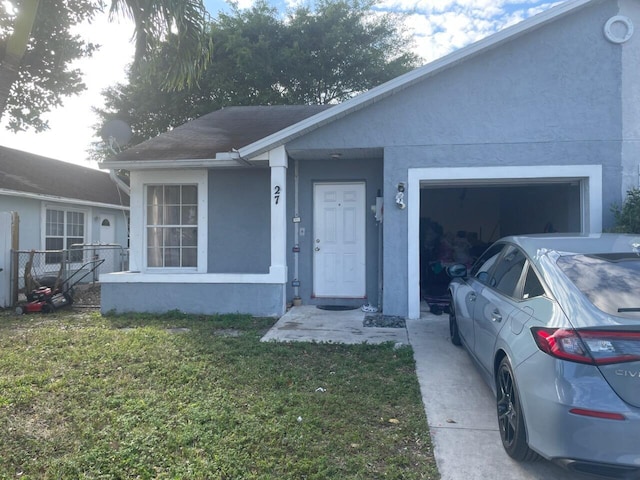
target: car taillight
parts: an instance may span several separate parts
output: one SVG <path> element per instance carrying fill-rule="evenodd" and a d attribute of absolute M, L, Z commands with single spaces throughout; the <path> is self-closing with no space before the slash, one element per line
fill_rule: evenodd
<path fill-rule="evenodd" d="M 555 357 L 574 362 L 599 365 L 636 361 L 640 360 L 640 332 L 593 330 L 583 330 L 561 329 L 533 327 L 531 330 L 534 338 L 540 350 Z"/>

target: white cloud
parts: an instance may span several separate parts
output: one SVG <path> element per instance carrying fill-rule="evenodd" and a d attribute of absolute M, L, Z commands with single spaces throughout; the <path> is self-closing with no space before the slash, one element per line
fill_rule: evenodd
<path fill-rule="evenodd" d="M 90 108 L 103 105 L 101 91 L 107 87 L 126 79 L 125 70 L 132 57 L 133 47 L 131 41 L 134 26 L 128 21 L 109 22 L 106 13 L 95 19 L 93 23 L 79 26 L 77 32 L 84 38 L 102 46 L 91 58 L 78 61 L 73 65 L 84 72 L 83 79 L 88 89 L 79 96 L 70 97 L 64 100 L 64 105 L 43 116 L 50 124 L 50 130 L 41 133 L 27 132 L 12 133 L 4 128 L 4 122 L 0 127 L 0 144 L 10 147 L 53 158 L 91 166 L 87 161 L 87 150 L 94 139 L 92 125 L 98 121 Z"/>
<path fill-rule="evenodd" d="M 384 0 L 380 7 L 384 11 L 402 11 L 407 13 L 407 25 L 415 36 L 415 50 L 426 62 L 430 62 L 466 45 L 470 44 L 543 11 L 561 2 L 542 2 L 538 0 L 523 1 L 519 0 Z"/>

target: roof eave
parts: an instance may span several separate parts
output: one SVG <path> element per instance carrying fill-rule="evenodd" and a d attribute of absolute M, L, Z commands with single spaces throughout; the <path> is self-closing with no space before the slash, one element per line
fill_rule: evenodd
<path fill-rule="evenodd" d="M 352 112 L 371 104 L 408 87 L 424 79 L 474 56 L 498 46 L 506 42 L 564 16 L 574 11 L 598 0 L 571 0 L 536 15 L 467 46 L 461 48 L 445 56 L 387 82 L 344 102 L 239 149 L 240 158 L 250 159 L 305 134 Z"/>
<path fill-rule="evenodd" d="M 83 200 L 74 198 L 26 192 L 4 189 L 0 189 L 0 195 L 5 196 L 9 196 L 19 198 L 24 198 L 37 200 L 41 201 L 50 202 L 79 205 L 93 207 L 123 210 L 129 210 L 130 207 L 125 205 L 113 204 L 88 200 Z"/>
<path fill-rule="evenodd" d="M 191 159 L 162 159 L 140 160 L 106 160 L 98 164 L 99 168 L 106 170 L 120 169 L 129 170 L 151 170 L 164 169 L 168 168 L 168 162 L 171 162 L 170 168 L 176 168 L 176 167 L 189 169 L 204 168 L 221 168 L 236 167 L 240 166 L 247 167 L 253 166 L 253 164 L 244 158 L 235 150 L 230 152 L 217 152 L 215 158 Z"/>

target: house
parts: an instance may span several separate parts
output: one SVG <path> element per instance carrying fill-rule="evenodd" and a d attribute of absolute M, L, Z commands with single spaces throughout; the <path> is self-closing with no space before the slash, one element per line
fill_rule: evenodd
<path fill-rule="evenodd" d="M 598 233 L 612 225 L 611 204 L 623 202 L 626 191 L 638 184 L 640 153 L 640 34 L 634 34 L 634 25 L 640 25 L 640 3 L 635 0 L 572 0 L 333 107 L 231 107 L 204 116 L 128 150 L 102 163 L 104 169 L 123 168 L 131 172 L 131 271 L 102 276 L 102 310 L 130 311 L 241 312 L 279 316 L 294 298 L 306 304 L 380 305 L 385 314 L 414 318 L 420 315 L 420 300 L 443 289 L 442 269 L 452 262 L 470 262 L 480 249 L 503 235 L 549 231 Z"/>
<path fill-rule="evenodd" d="M 69 249 L 73 244 L 117 244 L 127 248 L 128 234 L 129 196 L 119 189 L 108 173 L 102 171 L 0 146 L 0 269 L 0 307 L 12 304 L 8 291 L 11 281 L 10 250 L 36 251 Z M 54 272 L 59 270 L 60 259 L 58 254 L 48 254 L 36 259 L 39 273 Z M 104 263 L 102 271 L 113 271 L 118 269 L 118 265 L 108 265 Z"/>

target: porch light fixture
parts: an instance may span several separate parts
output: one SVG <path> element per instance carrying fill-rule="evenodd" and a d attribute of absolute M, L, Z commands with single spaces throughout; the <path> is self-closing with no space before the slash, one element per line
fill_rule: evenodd
<path fill-rule="evenodd" d="M 397 186 L 397 190 L 398 190 L 395 197 L 396 204 L 400 210 L 407 208 L 406 207 L 404 200 L 405 184 L 401 182 Z"/>

